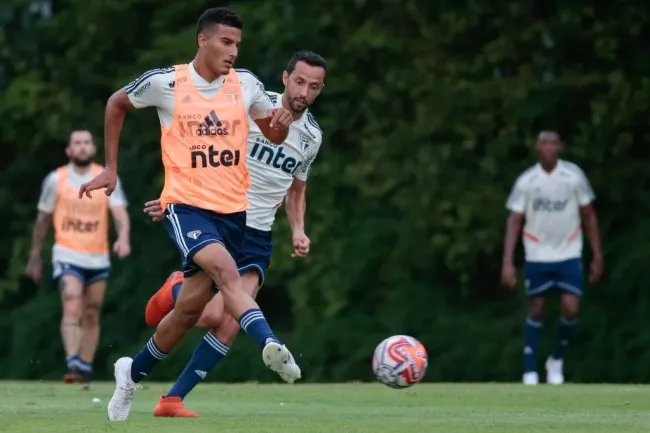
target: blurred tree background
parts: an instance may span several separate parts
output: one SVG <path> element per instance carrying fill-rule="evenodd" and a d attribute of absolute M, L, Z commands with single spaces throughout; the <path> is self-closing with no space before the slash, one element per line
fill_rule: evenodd
<path fill-rule="evenodd" d="M 650 57 L 643 54 L 650 31 L 650 7 L 640 2 L 519 1 L 319 0 L 244 0 L 230 3 L 245 19 L 244 39 L 238 64 L 260 76 L 269 90 L 282 91 L 280 75 L 293 52 L 305 48 L 323 54 L 330 66 L 324 92 L 312 110 L 326 136 L 309 184 L 307 231 L 314 246 L 309 260 L 291 260 L 290 231 L 281 209 L 275 228 L 275 256 L 259 300 L 269 320 L 299 359 L 305 381 L 371 380 L 370 357 L 375 345 L 388 334 L 411 334 L 425 343 L 431 359 L 427 380 L 446 381 L 520 380 L 523 327 L 526 303 L 521 288 L 509 292 L 498 285 L 506 212 L 503 205 L 516 176 L 535 160 L 530 147 L 539 128 L 557 128 L 567 141 L 567 158 L 583 167 L 595 188 L 606 257 L 606 276 L 600 284 L 586 288 L 579 330 L 568 356 L 567 380 L 591 382 L 650 381 L 650 338 L 642 331 L 650 326 L 649 264 L 650 260 L 650 171 L 647 167 L 650 96 Z M 163 2 L 148 0 L 5 0 L 0 6 L 0 145 L 3 151 L 0 169 L 0 302 L 0 376 L 8 378 L 59 378 L 64 368 L 59 334 L 60 302 L 56 287 L 46 278 L 37 288 L 24 275 L 40 184 L 48 171 L 66 162 L 63 150 L 71 129 L 85 127 L 95 132 L 102 162 L 103 111 L 109 94 L 149 69 L 191 61 L 195 52 L 195 21 L 203 9 L 219 5 L 209 1 Z M 129 113 L 122 136 L 119 169 L 131 205 L 133 254 L 125 261 L 115 260 L 103 317 L 103 334 L 95 368 L 101 379 L 112 377 L 112 362 L 119 356 L 135 354 L 151 333 L 142 316 L 147 299 L 179 264 L 177 251 L 161 225 L 147 221 L 140 204 L 159 195 L 162 184 L 158 120 L 153 109 Z M 275 380 L 260 361 L 258 351 L 247 338 L 240 338 L 228 357 L 208 379 L 224 381 Z M 202 333 L 197 331 L 153 374 L 153 379 L 174 379 Z M 549 314 L 543 350 L 550 350 L 557 316 Z"/>

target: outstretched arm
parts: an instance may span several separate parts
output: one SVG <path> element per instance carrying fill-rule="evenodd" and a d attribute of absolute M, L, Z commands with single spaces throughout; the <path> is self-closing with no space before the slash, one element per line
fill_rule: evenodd
<path fill-rule="evenodd" d="M 253 74 L 248 71 L 242 70 L 237 71 L 244 71 L 239 74 L 242 84 L 242 89 L 250 100 L 249 115 L 255 122 L 260 129 L 263 135 L 270 141 L 276 144 L 282 144 L 286 139 L 288 135 L 288 128 L 293 121 L 293 116 L 290 111 L 281 106 L 276 107 L 265 90 L 264 86 Z"/>
<path fill-rule="evenodd" d="M 273 143 L 277 144 L 281 144 L 286 140 L 289 131 L 288 127 L 293 122 L 293 118 L 290 112 L 283 108 L 270 109 L 266 118 L 260 119 L 256 119 L 255 121 L 264 136 Z"/>
<path fill-rule="evenodd" d="M 104 134 L 105 146 L 105 165 L 107 170 L 117 173 L 117 164 L 119 140 L 123 126 L 124 119 L 127 111 L 135 109 L 129 98 L 125 89 L 123 88 L 114 93 L 107 101 L 104 124 L 105 128 Z"/>
<path fill-rule="evenodd" d="M 105 158 L 105 170 L 89 182 L 82 185 L 79 192 L 79 198 L 83 198 L 84 193 L 88 198 L 92 198 L 90 192 L 96 190 L 104 188 L 106 195 L 110 196 L 116 187 L 117 179 L 118 151 L 119 139 L 123 125 L 124 118 L 127 111 L 134 108 L 123 88 L 113 94 L 108 100 L 106 107 L 104 126 Z"/>
<path fill-rule="evenodd" d="M 90 191 L 106 188 L 106 195 L 110 196 L 116 187 L 117 179 L 118 153 L 119 141 L 126 112 L 134 109 L 160 105 L 164 96 L 161 85 L 174 69 L 156 69 L 145 73 L 123 88 L 115 92 L 108 100 L 106 105 L 104 125 L 105 157 L 105 170 L 92 180 L 81 187 L 79 194 L 80 199 L 85 194 L 91 198 Z"/>
<path fill-rule="evenodd" d="M 106 167 L 117 171 L 118 145 L 124 119 L 127 111 L 149 107 L 160 107 L 164 105 L 165 95 L 164 90 L 167 86 L 168 81 L 174 77 L 174 68 L 160 68 L 147 71 L 111 96 L 107 103 L 105 115 L 105 135 L 106 157 L 105 163 Z"/>

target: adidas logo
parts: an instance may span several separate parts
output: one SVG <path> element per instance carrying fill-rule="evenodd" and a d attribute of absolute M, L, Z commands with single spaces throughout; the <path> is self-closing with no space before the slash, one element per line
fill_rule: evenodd
<path fill-rule="evenodd" d="M 217 127 L 221 127 L 222 123 L 216 114 L 214 110 L 212 110 L 209 114 L 209 115 L 204 118 L 204 122 L 200 124 L 200 127 L 205 128 L 217 126 Z"/>
<path fill-rule="evenodd" d="M 229 127 L 229 122 L 227 121 L 222 122 L 217 115 L 213 109 L 208 115 L 204 117 L 204 122 L 200 123 L 196 130 L 195 135 L 200 136 L 227 136 L 230 134 Z M 239 122 L 238 120 L 234 122 Z"/>
<path fill-rule="evenodd" d="M 186 95 L 181 101 L 181 103 L 191 103 L 192 101 L 191 97 L 188 95 Z"/>
<path fill-rule="evenodd" d="M 205 379 L 205 378 L 207 375 L 208 374 L 204 371 L 200 370 L 195 370 L 195 372 L 201 379 Z"/>

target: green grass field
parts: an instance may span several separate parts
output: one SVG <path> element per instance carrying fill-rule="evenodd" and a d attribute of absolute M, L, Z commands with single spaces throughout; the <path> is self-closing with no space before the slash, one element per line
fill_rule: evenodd
<path fill-rule="evenodd" d="M 114 386 L 109 383 L 94 383 L 89 391 L 82 391 L 78 386 L 47 382 L 0 382 L 0 432 L 47 433 L 151 432 L 162 433 L 193 432 L 263 433 L 280 432 L 369 433 L 406 431 L 432 433 L 491 432 L 561 432 L 590 433 L 647 432 L 650 428 L 650 387 L 640 386 L 578 385 L 525 387 L 518 384 L 422 384 L 407 390 L 393 390 L 378 384 L 286 385 L 227 384 L 202 384 L 186 401 L 188 407 L 202 414 L 201 419 L 154 419 L 151 413 L 158 396 L 167 389 L 167 384 L 151 383 L 137 391 L 130 419 L 123 423 L 108 423 L 105 408 Z M 99 405 L 92 404 L 93 396 L 102 399 Z"/>

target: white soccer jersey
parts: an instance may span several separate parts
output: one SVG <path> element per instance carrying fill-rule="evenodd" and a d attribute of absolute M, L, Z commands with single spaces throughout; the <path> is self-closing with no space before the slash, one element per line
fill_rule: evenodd
<path fill-rule="evenodd" d="M 174 112 L 175 69 L 172 67 L 149 70 L 125 87 L 129 99 L 135 108 L 156 107 L 161 124 L 167 127 L 171 125 Z M 267 110 L 274 107 L 265 91 L 263 84 L 254 74 L 245 69 L 236 69 L 241 85 L 245 107 L 251 119 L 259 119 L 267 117 Z M 223 86 L 226 76 L 221 76 L 211 83 L 199 76 L 191 62 L 188 67 L 192 82 L 198 91 L 207 98 L 213 98 Z"/>
<path fill-rule="evenodd" d="M 311 165 L 319 150 L 322 140 L 322 132 L 310 112 L 305 111 L 302 117 L 291 124 L 287 138 L 280 146 L 272 143 L 264 137 L 260 130 L 254 122 L 249 122 L 251 126 L 249 131 L 247 151 L 247 164 L 251 177 L 251 185 L 248 192 L 249 202 L 249 207 L 247 211 L 247 226 L 264 231 L 270 231 L 278 208 L 281 204 L 291 185 L 294 177 L 306 181 L 310 171 Z M 274 92 L 266 92 L 276 108 L 281 106 L 282 95 Z"/>
<path fill-rule="evenodd" d="M 273 92 L 265 92 L 264 86 L 256 76 L 246 69 L 236 69 L 241 83 L 245 107 L 248 111 L 250 128 L 247 148 L 248 154 L 247 163 L 251 178 L 251 185 L 248 192 L 249 204 L 247 211 L 247 226 L 260 230 L 270 231 L 278 208 L 291 185 L 294 177 L 303 180 L 307 180 L 311 164 L 317 153 L 322 140 L 322 132 L 312 116 L 307 110 L 300 119 L 292 123 L 287 139 L 281 146 L 267 141 L 253 120 L 266 118 L 268 109 L 281 107 L 281 95 Z M 148 71 L 126 86 L 125 90 L 132 104 L 137 108 L 157 107 L 160 122 L 167 127 L 171 125 L 174 111 L 175 68 L 163 68 Z M 198 75 L 190 62 L 189 69 L 191 78 L 197 90 L 207 98 L 214 97 L 223 85 L 224 77 L 220 77 L 211 84 Z"/>
<path fill-rule="evenodd" d="M 52 254 L 52 262 L 62 262 L 88 269 L 102 269 L 110 266 L 110 258 L 108 254 L 87 253 L 74 250 L 54 244 Z M 56 170 L 49 173 L 43 182 L 41 193 L 37 207 L 40 212 L 52 214 L 56 205 L 58 181 L 59 178 Z M 80 174 L 74 171 L 70 165 L 68 165 L 68 179 L 73 189 L 80 189 L 81 185 L 92 180 L 93 176 L 90 170 L 84 174 Z M 109 207 L 127 206 L 127 201 L 119 177 L 115 189 L 109 197 Z"/>
<path fill-rule="evenodd" d="M 517 180 L 508 199 L 506 207 L 511 211 L 525 214 L 525 224 L 523 234 L 523 240 L 527 261 L 540 262 L 554 262 L 581 257 L 583 244 L 580 207 L 590 204 L 595 197 L 588 180 L 582 170 L 576 164 L 561 160 L 551 173 L 545 172 L 539 163 L 524 172 Z"/>

